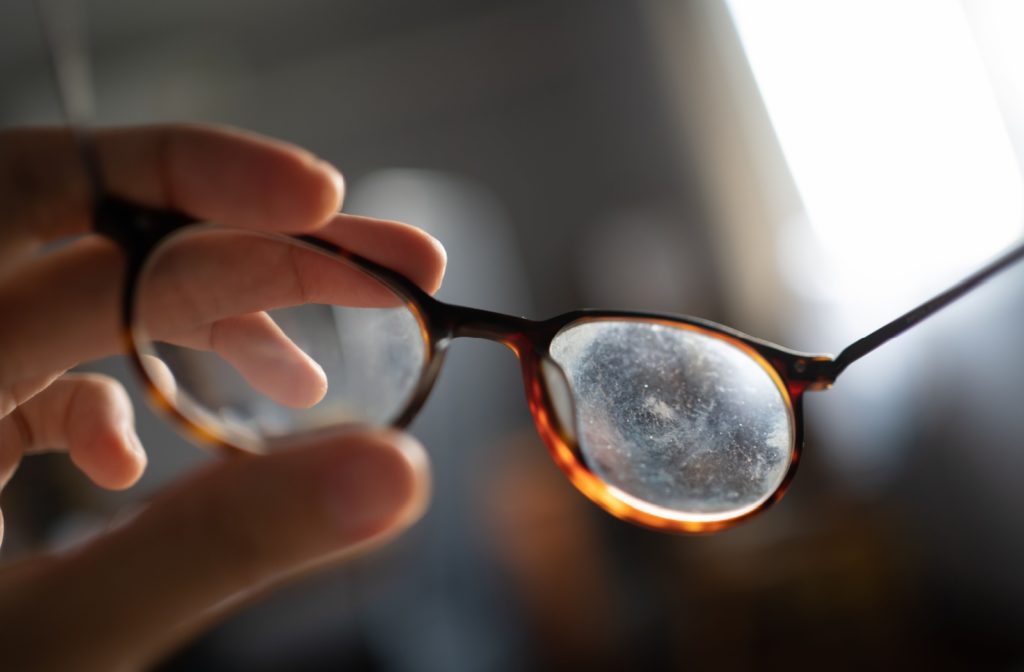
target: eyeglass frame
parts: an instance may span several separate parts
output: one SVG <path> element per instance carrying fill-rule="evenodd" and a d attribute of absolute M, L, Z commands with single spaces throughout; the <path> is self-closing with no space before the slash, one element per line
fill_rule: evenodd
<path fill-rule="evenodd" d="M 388 425 L 406 428 L 422 408 L 441 370 L 448 345 L 454 338 L 471 337 L 499 342 L 512 350 L 519 360 L 530 410 L 539 433 L 556 463 L 578 490 L 609 513 L 627 522 L 662 531 L 688 533 L 708 533 L 731 527 L 765 510 L 783 496 L 794 478 L 803 448 L 803 394 L 808 390 L 827 390 L 847 366 L 977 287 L 990 277 L 1024 257 L 1024 243 L 1016 247 L 956 285 L 848 346 L 836 357 L 792 350 L 701 318 L 654 312 L 589 309 L 575 310 L 540 321 L 440 301 L 397 272 L 314 235 L 267 234 L 280 239 L 308 246 L 355 266 L 401 297 L 420 325 L 427 354 L 418 381 L 404 407 Z M 552 358 L 549 347 L 557 335 L 568 326 L 596 320 L 611 320 L 654 323 L 695 331 L 728 343 L 754 360 L 774 381 L 790 413 L 792 436 L 789 466 L 775 490 L 766 498 L 734 514 L 673 516 L 667 509 L 648 504 L 609 484 L 588 466 L 576 427 L 565 427 L 542 371 L 543 362 L 554 366 L 569 386 L 562 367 Z M 94 231 L 116 242 L 125 253 L 127 262 L 121 309 L 123 343 L 145 387 L 149 401 L 196 441 L 225 454 L 251 454 L 250 450 L 232 444 L 218 432 L 182 412 L 154 382 L 146 369 L 132 330 L 135 315 L 137 280 L 149 255 L 166 237 L 200 221 L 180 212 L 139 205 L 102 192 L 94 213 Z"/>

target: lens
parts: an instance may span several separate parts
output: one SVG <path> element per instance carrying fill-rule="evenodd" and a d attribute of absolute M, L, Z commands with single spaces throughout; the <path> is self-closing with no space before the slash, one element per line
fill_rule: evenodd
<path fill-rule="evenodd" d="M 429 355 L 420 322 L 402 297 L 346 259 L 287 237 L 208 226 L 191 227 L 163 242 L 147 260 L 136 285 L 132 331 L 142 365 L 158 394 L 202 433 L 245 449 L 263 452 L 292 438 L 353 423 L 386 424 L 396 419 L 411 401 Z"/>
<path fill-rule="evenodd" d="M 771 373 L 757 357 L 731 342 L 687 325 L 641 321 L 594 320 L 574 323 L 561 331 L 551 343 L 550 354 L 565 372 L 572 390 L 579 448 L 587 468 L 610 486 L 655 512 L 677 518 L 724 519 L 743 514 L 767 500 L 781 486 L 794 455 L 794 425 L 790 404 Z"/>

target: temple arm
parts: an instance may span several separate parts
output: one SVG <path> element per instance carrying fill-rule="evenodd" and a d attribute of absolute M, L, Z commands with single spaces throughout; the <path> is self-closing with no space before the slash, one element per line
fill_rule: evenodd
<path fill-rule="evenodd" d="M 855 342 L 842 351 L 832 364 L 831 376 L 833 380 L 851 363 L 859 359 L 971 291 L 994 275 L 1020 260 L 1024 257 L 1024 242 L 1007 252 L 997 259 L 944 292 Z"/>

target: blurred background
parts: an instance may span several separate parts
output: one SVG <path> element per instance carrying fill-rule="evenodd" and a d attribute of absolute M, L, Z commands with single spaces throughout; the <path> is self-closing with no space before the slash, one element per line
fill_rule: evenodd
<path fill-rule="evenodd" d="M 442 299 L 538 318 L 586 306 L 668 311 L 705 317 L 794 348 L 833 353 L 967 273 L 1024 234 L 1024 5 L 1011 0 L 781 1 L 452 0 L 355 2 L 242 0 L 131 3 L 87 1 L 100 124 L 188 120 L 232 124 L 304 145 L 341 168 L 350 186 L 345 211 L 407 220 L 439 236 L 450 256 Z M 589 503 L 561 476 L 532 428 L 515 359 L 496 344 L 460 341 L 414 430 L 434 459 L 435 493 L 428 515 L 397 543 L 353 564 L 298 584 L 241 612 L 164 663 L 165 670 L 445 670 L 853 668 L 1022 669 L 1024 658 L 1024 268 L 1019 266 L 851 368 L 831 392 L 808 395 L 806 456 L 787 496 L 769 512 L 733 530 L 709 537 L 675 537 L 626 526 Z M 140 486 L 127 493 L 101 493 L 59 456 L 29 458 L 4 496 L 7 532 L 2 558 L 74 543 L 208 456 L 176 435 L 139 402 L 137 411 L 151 466 Z M 29 0 L 13 0 L 0 7 L 0 126 L 60 122 L 38 27 Z M 137 387 L 119 358 L 90 365 Z"/>

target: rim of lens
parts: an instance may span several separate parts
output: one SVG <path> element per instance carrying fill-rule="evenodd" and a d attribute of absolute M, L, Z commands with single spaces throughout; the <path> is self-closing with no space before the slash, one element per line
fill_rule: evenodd
<path fill-rule="evenodd" d="M 788 466 L 777 486 L 768 494 L 753 503 L 722 513 L 706 513 L 679 511 L 645 501 L 604 480 L 588 466 L 578 436 L 575 415 L 572 427 L 563 427 L 564 420 L 556 409 L 548 382 L 539 372 L 540 361 L 536 367 L 540 385 L 544 390 L 544 413 L 533 412 L 540 433 L 556 462 L 576 488 L 593 502 L 614 516 L 628 522 L 663 531 L 694 533 L 714 532 L 731 526 L 763 510 L 780 499 L 794 476 L 801 452 L 802 430 L 792 396 L 776 368 L 759 352 L 749 344 L 731 335 L 706 326 L 676 319 L 638 316 L 595 315 L 576 318 L 560 327 L 551 337 L 549 344 L 566 331 L 585 323 L 602 322 L 626 322 L 655 324 L 692 331 L 726 342 L 750 357 L 773 381 L 784 403 L 791 435 Z M 564 378 L 566 372 L 547 350 L 539 358 L 555 364 Z"/>
<path fill-rule="evenodd" d="M 235 434 L 222 431 L 219 423 L 202 418 L 206 413 L 199 404 L 189 399 L 189 406 L 196 410 L 184 409 L 163 390 L 145 361 L 146 357 L 154 356 L 147 344 L 154 342 L 134 324 L 139 312 L 137 308 L 140 280 L 157 257 L 161 247 L 183 236 L 207 230 L 235 232 L 278 241 L 303 248 L 351 266 L 395 294 L 414 317 L 419 328 L 424 354 L 420 377 L 410 390 L 408 397 L 382 426 L 392 426 L 409 413 L 409 409 L 423 403 L 423 387 L 436 354 L 431 332 L 419 307 L 402 288 L 388 282 L 363 265 L 349 252 L 329 241 L 312 236 L 297 237 L 273 232 L 245 229 L 206 222 L 199 222 L 175 231 L 159 241 L 132 276 L 125 279 L 132 284 L 123 295 L 122 314 L 122 337 L 132 365 L 144 387 L 144 391 L 149 405 L 171 422 L 194 443 L 228 454 L 265 454 L 266 439 L 249 440 L 241 433 Z M 328 425 L 295 435 L 315 434 L 332 428 Z M 333 426 L 339 428 L 345 426 L 357 427 L 361 423 L 351 422 Z"/>

